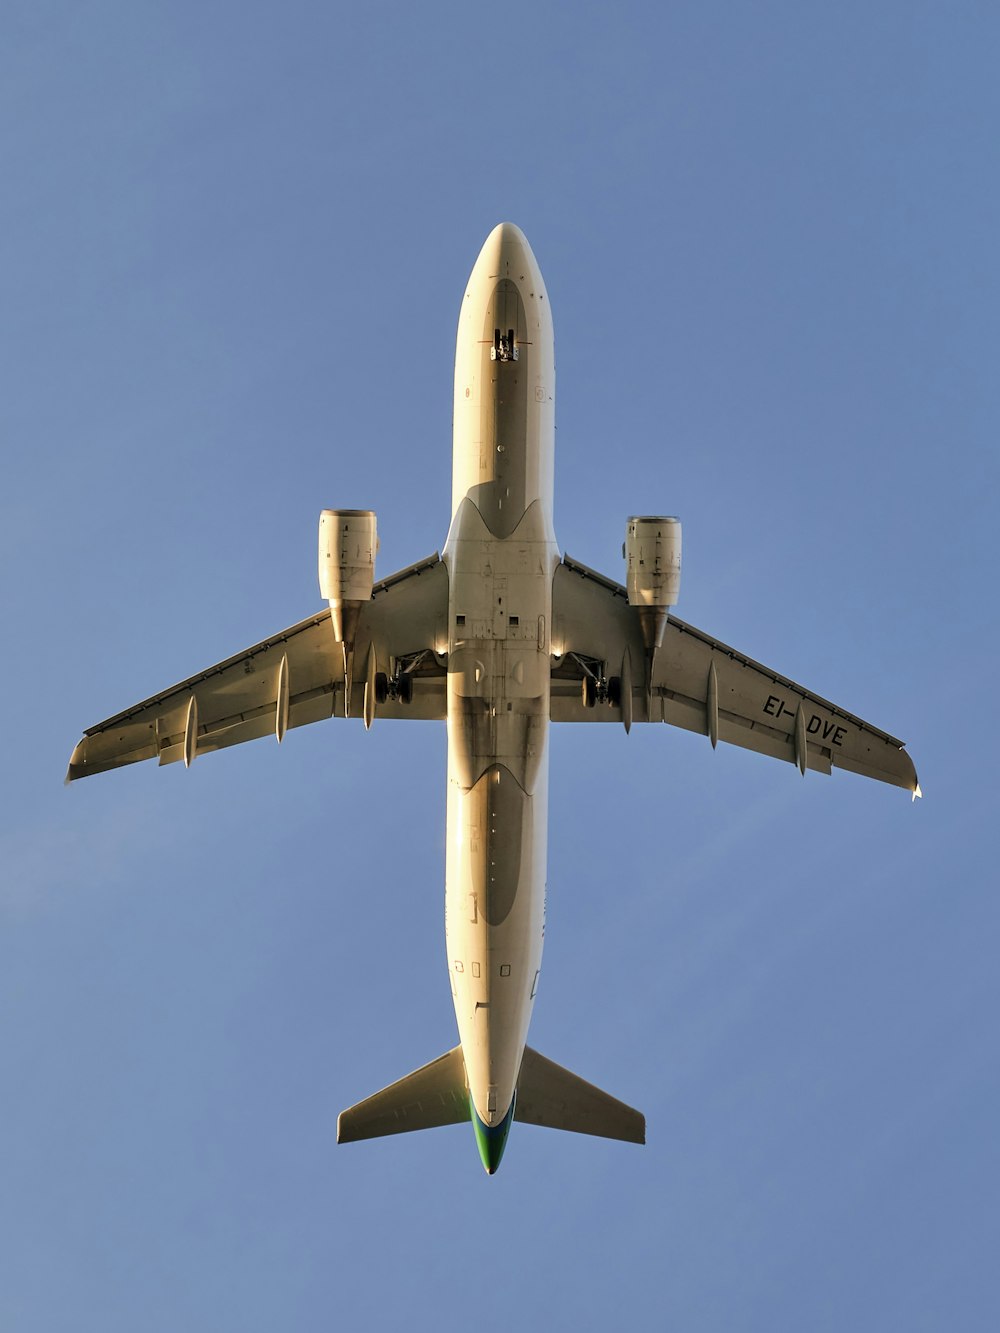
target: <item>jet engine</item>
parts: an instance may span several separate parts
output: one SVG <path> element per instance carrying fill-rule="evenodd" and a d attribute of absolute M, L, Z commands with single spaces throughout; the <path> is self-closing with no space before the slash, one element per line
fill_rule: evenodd
<path fill-rule="evenodd" d="M 627 567 L 626 589 L 628 602 L 637 608 L 646 649 L 650 653 L 660 646 L 669 608 L 679 601 L 681 566 L 681 522 L 677 517 L 655 516 L 633 516 L 628 519 L 623 553 Z"/>
<path fill-rule="evenodd" d="M 322 597 L 329 602 L 335 639 L 338 643 L 353 644 L 361 607 L 371 599 L 374 581 L 374 567 L 378 544 L 375 512 L 363 510 L 325 510 L 321 513 L 319 527 L 319 580 Z"/>

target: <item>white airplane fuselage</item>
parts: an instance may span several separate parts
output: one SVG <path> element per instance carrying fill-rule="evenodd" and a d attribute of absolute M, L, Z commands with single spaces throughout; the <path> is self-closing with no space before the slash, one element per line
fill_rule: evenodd
<path fill-rule="evenodd" d="M 499 1158 L 509 1125 L 542 957 L 546 878 L 549 697 L 553 575 L 560 560 L 553 527 L 555 365 L 552 318 L 538 265 L 523 234 L 513 224 L 500 224 L 488 238 L 472 271 L 460 314 L 455 367 L 453 517 L 443 556 L 450 577 L 447 687 L 448 769 L 446 892 L 446 938 L 450 978 L 475 1123 L 482 1153 Z"/>

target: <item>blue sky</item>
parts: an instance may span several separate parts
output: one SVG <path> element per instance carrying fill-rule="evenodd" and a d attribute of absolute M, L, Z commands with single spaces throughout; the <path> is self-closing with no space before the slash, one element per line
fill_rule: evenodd
<path fill-rule="evenodd" d="M 984 3 L 379 6 L 14 2 L 0 21 L 1 580 L 7 635 L 5 776 L 0 829 L 0 1326 L 24 1333 L 415 1326 L 738 1329 L 993 1329 L 998 1321 L 997 806 L 991 689 L 997 661 L 998 334 L 997 12 Z M 681 616 L 909 742 L 926 799 L 841 774 L 825 779 L 665 728 L 568 728 L 553 733 L 548 933 L 531 1043 L 647 1113 L 646 1149 L 515 1126 L 501 1173 L 489 1180 L 462 1129 L 337 1148 L 337 1111 L 455 1043 L 443 947 L 444 729 L 326 724 L 162 771 L 144 765 L 62 789 L 66 760 L 83 727 L 317 610 L 315 524 L 324 505 L 377 510 L 383 575 L 441 547 L 449 521 L 452 369 L 458 304 L 481 241 L 505 217 L 524 228 L 543 270 L 554 310 L 558 369 L 556 530 L 564 550 L 614 576 L 630 512 L 679 513 L 686 524 Z"/>

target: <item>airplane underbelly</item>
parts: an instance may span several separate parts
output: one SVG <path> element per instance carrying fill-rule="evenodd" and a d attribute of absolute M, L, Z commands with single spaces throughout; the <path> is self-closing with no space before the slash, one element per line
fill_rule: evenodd
<path fill-rule="evenodd" d="M 500 1125 L 513 1099 L 541 964 L 547 852 L 547 789 L 552 581 L 559 559 L 552 519 L 555 375 L 551 317 L 535 260 L 515 229 L 500 229 L 480 254 L 463 303 L 456 354 L 452 523 L 443 555 L 449 578 L 448 682 L 448 833 L 446 883 L 446 932 L 449 972 L 469 1087 L 478 1117 L 488 1126 Z"/>
<path fill-rule="evenodd" d="M 510 1107 L 526 1037 L 541 964 L 545 896 L 547 763 L 537 779 L 534 794 L 528 795 L 503 763 L 490 766 L 468 792 L 452 780 L 449 784 L 446 931 L 451 986 L 470 1088 L 478 1114 L 486 1125 L 499 1123 Z"/>
<path fill-rule="evenodd" d="M 498 1124 L 511 1106 L 541 964 L 547 848 L 547 788 L 550 669 L 548 633 L 553 572 L 559 553 L 548 537 L 549 516 L 536 500 L 508 539 L 499 539 L 489 531 L 475 504 L 467 498 L 457 512 L 445 554 L 449 569 L 450 613 L 448 684 L 448 841 L 446 883 L 446 932 L 451 983 L 470 1090 L 479 1118 L 487 1125 Z"/>

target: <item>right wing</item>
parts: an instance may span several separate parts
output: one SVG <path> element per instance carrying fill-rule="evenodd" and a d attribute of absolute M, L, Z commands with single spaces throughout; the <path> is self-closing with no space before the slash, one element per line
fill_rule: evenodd
<path fill-rule="evenodd" d="M 151 758 L 165 764 L 276 733 L 344 713 L 344 653 L 334 638 L 328 609 L 86 730 L 70 760 L 67 781 Z M 355 646 L 351 715 L 361 717 L 369 647 L 374 645 L 379 671 L 389 672 L 391 659 L 402 661 L 413 680 L 412 702 L 405 705 L 388 699 L 377 707 L 379 716 L 437 720 L 446 717 L 446 668 L 433 649 L 447 629 L 448 581 L 446 568 L 436 555 L 375 584 L 371 601 L 362 610 Z"/>
<path fill-rule="evenodd" d="M 632 682 L 628 722 L 661 721 L 748 749 L 829 774 L 834 766 L 920 793 L 914 766 L 900 741 L 690 625 L 669 616 L 647 681 L 648 663 L 636 609 L 628 604 L 625 588 L 567 557 L 555 572 L 553 588 L 553 647 L 561 650 L 552 674 L 551 715 L 553 721 L 620 721 L 625 716 L 622 707 L 585 707 L 580 690 L 584 673 L 604 667 L 607 675 Z"/>

